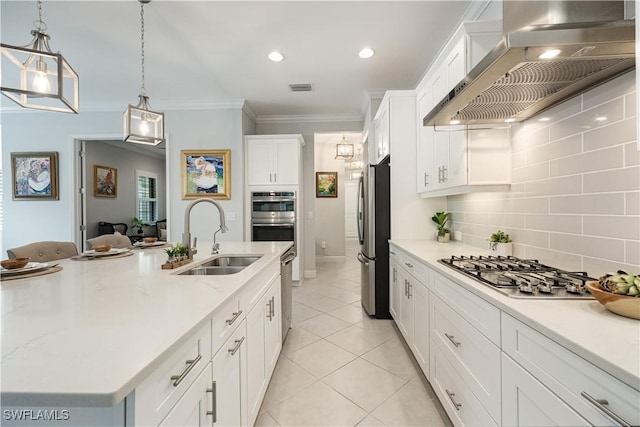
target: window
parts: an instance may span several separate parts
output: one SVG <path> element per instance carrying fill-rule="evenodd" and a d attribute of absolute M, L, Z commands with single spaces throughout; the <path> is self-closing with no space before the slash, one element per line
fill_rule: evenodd
<path fill-rule="evenodd" d="M 157 174 L 151 172 L 136 170 L 136 204 L 137 208 L 135 216 L 145 223 L 155 223 L 157 220 L 158 209 L 157 190 Z"/>

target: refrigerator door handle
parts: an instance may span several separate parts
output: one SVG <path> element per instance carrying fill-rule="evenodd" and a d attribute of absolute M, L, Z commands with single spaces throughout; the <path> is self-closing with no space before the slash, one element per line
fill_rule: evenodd
<path fill-rule="evenodd" d="M 363 257 L 361 253 L 358 253 L 357 256 L 358 261 L 366 266 L 370 265 L 369 264 L 368 260 L 367 260 Z"/>
<path fill-rule="evenodd" d="M 358 237 L 360 245 L 364 244 L 364 215 L 363 211 L 365 207 L 364 206 L 364 179 L 362 174 L 359 179 L 358 189 L 357 206 L 356 205 L 357 211 L 356 213 L 357 221 Z"/>

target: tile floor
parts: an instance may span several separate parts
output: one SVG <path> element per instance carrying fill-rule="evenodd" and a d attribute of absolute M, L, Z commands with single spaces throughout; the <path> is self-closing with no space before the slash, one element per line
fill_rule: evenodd
<path fill-rule="evenodd" d="M 449 419 L 409 353 L 392 321 L 369 318 L 360 306 L 360 266 L 356 259 L 358 248 L 357 241 L 347 241 L 347 262 L 317 262 L 317 278 L 304 280 L 303 286 L 293 288 L 293 327 L 290 331 L 277 364 L 255 426 L 451 426 Z"/>

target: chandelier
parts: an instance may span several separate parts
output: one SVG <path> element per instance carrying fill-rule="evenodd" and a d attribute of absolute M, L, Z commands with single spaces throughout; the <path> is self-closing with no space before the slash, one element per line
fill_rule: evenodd
<path fill-rule="evenodd" d="M 354 154 L 354 145 L 347 142 L 345 138 L 344 133 L 343 136 L 342 141 L 336 145 L 336 154 L 335 158 L 338 159 L 349 160 L 353 158 Z"/>
<path fill-rule="evenodd" d="M 1 57 L 2 81 L 0 91 L 7 97 L 23 107 L 51 111 L 79 113 L 79 77 L 63 56 L 59 53 L 53 53 L 49 45 L 50 36 L 46 32 L 47 27 L 42 18 L 42 0 L 37 0 L 38 18 L 34 23 L 35 28 L 31 32 L 33 39 L 29 44 L 22 46 L 13 46 L 5 44 L 0 44 Z"/>
<path fill-rule="evenodd" d="M 144 5 L 152 0 L 139 0 L 141 7 L 141 91 L 139 95 L 139 101 L 137 105 L 129 105 L 124 113 L 124 141 L 134 143 L 149 145 L 157 145 L 164 142 L 164 113 L 151 110 L 149 102 L 149 98 L 146 93 L 145 84 L 144 28 Z"/>

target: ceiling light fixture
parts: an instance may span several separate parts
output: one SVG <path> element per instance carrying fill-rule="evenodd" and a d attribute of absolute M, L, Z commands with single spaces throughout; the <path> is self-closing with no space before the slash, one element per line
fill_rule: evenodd
<path fill-rule="evenodd" d="M 354 144 L 349 144 L 346 139 L 343 133 L 342 141 L 336 145 L 336 154 L 335 159 L 349 160 L 354 157 Z"/>
<path fill-rule="evenodd" d="M 128 142 L 155 146 L 165 141 L 164 132 L 164 113 L 151 110 L 149 103 L 149 98 L 146 93 L 145 85 L 144 26 L 144 5 L 152 0 L 139 0 L 141 7 L 141 91 L 138 104 L 134 106 L 130 104 L 124 113 L 124 141 Z"/>
<path fill-rule="evenodd" d="M 269 53 L 268 57 L 271 61 L 276 62 L 280 62 L 284 59 L 284 55 L 281 53 L 277 51 L 272 51 L 274 52 Z"/>
<path fill-rule="evenodd" d="M 550 59 L 554 58 L 560 54 L 561 52 L 561 50 L 557 49 L 550 49 L 546 51 L 539 55 L 539 59 Z"/>
<path fill-rule="evenodd" d="M 360 50 L 359 55 L 360 58 L 365 59 L 372 58 L 370 57 L 374 56 L 375 52 L 374 50 L 368 47 L 367 47 Z"/>
<path fill-rule="evenodd" d="M 45 32 L 47 27 L 42 18 L 42 0 L 37 0 L 38 18 L 34 23 L 35 29 L 30 32 L 34 37 L 30 43 L 24 46 L 13 46 L 0 43 L 2 76 L 1 92 L 10 99 L 23 107 L 52 111 L 79 113 L 79 77 L 63 56 L 59 53 L 53 53 L 48 42 L 50 36 Z"/>

